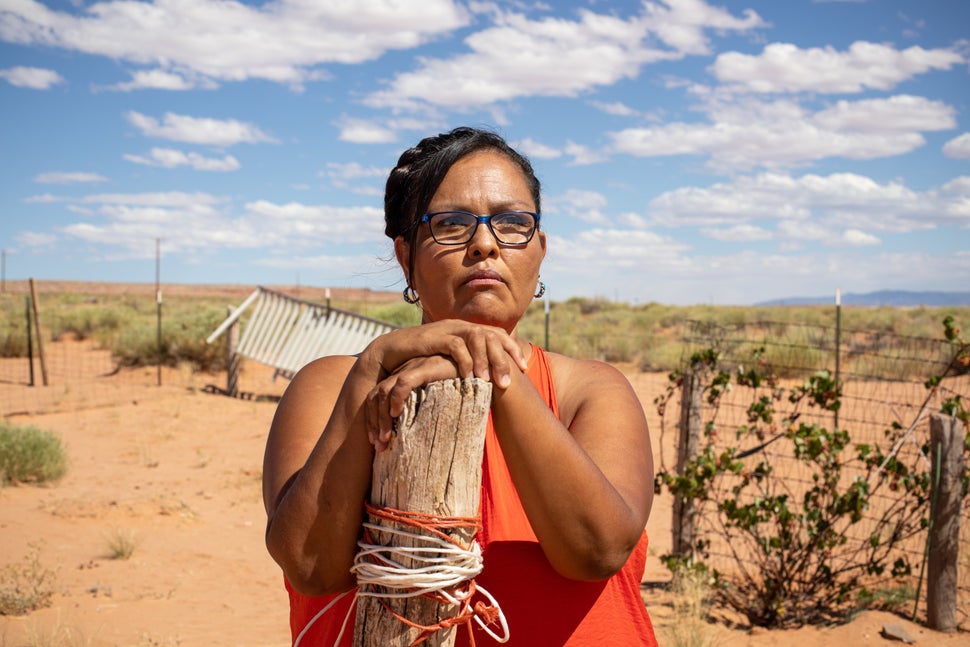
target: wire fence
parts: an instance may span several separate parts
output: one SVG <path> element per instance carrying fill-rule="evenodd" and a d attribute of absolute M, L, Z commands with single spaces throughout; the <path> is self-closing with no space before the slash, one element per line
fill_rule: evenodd
<path fill-rule="evenodd" d="M 842 387 L 841 406 L 837 412 L 809 408 L 800 412 L 801 420 L 850 431 L 852 443 L 879 446 L 883 452 L 895 450 L 900 461 L 925 470 L 928 459 L 924 451 L 929 437 L 928 412 L 939 410 L 942 400 L 958 396 L 970 403 L 970 376 L 966 373 L 945 379 L 935 390 L 929 391 L 923 382 L 941 371 L 952 355 L 952 346 L 945 341 L 892 334 L 786 322 L 761 321 L 732 324 L 686 321 L 680 349 L 683 363 L 695 352 L 716 345 L 720 351 L 722 368 L 733 371 L 761 360 L 779 376 L 776 388 L 794 388 L 822 368 L 835 372 Z M 114 405 L 132 398 L 133 389 L 146 393 L 148 389 L 207 390 L 227 384 L 225 371 L 201 373 L 187 365 L 126 367 L 92 335 L 63 334 L 54 339 L 44 338 L 45 366 L 38 357 L 0 357 L 0 416 L 28 415 Z M 702 412 L 705 419 L 716 419 L 715 431 L 725 445 L 734 441 L 739 452 L 753 450 L 761 441 L 757 435 L 747 434 L 739 441 L 733 440 L 739 427 L 745 425 L 754 394 L 736 388 L 722 395 L 716 412 L 711 406 Z M 242 396 L 278 398 L 289 382 L 276 378 L 273 369 L 248 360 L 242 364 L 239 385 Z M 783 442 L 765 447 L 774 465 L 779 487 L 797 496 L 810 486 L 812 477 L 790 453 L 782 452 Z M 961 611 L 970 615 L 970 513 L 962 511 L 961 574 Z M 710 534 L 710 552 L 725 565 L 737 561 L 731 546 L 717 543 L 712 513 L 703 511 L 697 516 Z M 899 546 L 912 563 L 919 563 L 925 555 L 926 532 L 916 533 Z M 23 324 L 0 329 L 0 346 L 6 347 L 25 336 Z M 893 507 L 896 493 L 886 488 L 873 496 L 873 511 Z M 24 310 L 23 294 L 5 294 L 12 320 L 16 323 Z M 135 311 L 154 311 L 154 294 L 127 297 Z M 895 429 L 911 430 L 898 448 L 886 432 Z M 863 540 L 870 528 L 864 523 L 853 529 L 853 540 Z M 615 332 L 601 336 L 605 345 L 628 334 L 614 328 Z M 676 457 L 660 453 L 659 464 L 671 467 Z M 128 323 L 121 317 L 114 334 L 123 336 Z M 180 296 L 169 295 L 165 306 L 178 308 Z M 239 303 L 247 292 L 225 300 L 227 306 Z M 185 297 L 186 307 L 192 308 L 192 298 Z M 671 402 L 670 411 L 676 410 L 678 402 Z M 661 440 L 661 448 L 671 444 Z"/>
<path fill-rule="evenodd" d="M 926 383 L 930 377 L 941 374 L 954 356 L 955 346 L 946 341 L 826 327 L 766 321 L 724 325 L 689 320 L 685 328 L 682 366 L 687 367 L 695 353 L 715 348 L 719 355 L 717 369 L 736 376 L 755 366 L 764 374 L 775 374 L 777 379 L 753 389 L 733 384 L 715 400 L 700 398 L 700 407 L 708 442 L 717 446 L 717 452 L 732 448 L 735 456 L 745 456 L 742 475 L 766 459 L 772 471 L 761 491 L 779 492 L 800 503 L 808 491 L 817 485 L 818 476 L 794 455 L 793 443 L 772 442 L 785 436 L 775 423 L 794 417 L 798 422 L 847 431 L 851 440 L 847 454 L 856 455 L 856 447 L 866 445 L 894 457 L 913 473 L 929 473 L 930 416 L 948 400 L 970 401 L 970 375 L 963 366 L 932 389 Z M 696 501 L 694 537 L 707 546 L 708 564 L 722 571 L 735 572 L 750 567 L 737 543 L 738 532 L 726 526 L 716 510 L 741 477 L 723 483 L 713 499 Z M 822 370 L 829 370 L 841 386 L 841 406 L 835 411 L 792 403 L 783 397 L 769 400 L 776 409 L 772 422 L 752 416 L 752 405 L 783 391 L 788 394 Z M 879 520 L 889 511 L 901 510 L 903 488 L 876 487 L 862 520 L 846 531 L 846 545 L 868 549 L 873 533 L 880 532 Z M 970 613 L 970 508 L 965 497 L 961 516 L 960 561 L 962 569 L 959 608 L 964 617 Z M 898 555 L 917 566 L 925 562 L 928 532 L 917 524 L 914 531 L 900 540 L 889 563 Z M 667 405 L 662 434 L 676 433 L 686 396 L 677 391 Z M 845 486 L 855 477 L 867 478 L 861 462 L 845 455 L 842 476 Z M 832 568 L 840 568 L 839 559 L 858 559 L 861 552 L 836 549 Z M 872 579 L 871 586 L 899 586 L 888 571 Z M 677 456 L 660 456 L 661 468 L 676 469 Z M 928 501 L 916 512 L 928 518 Z M 911 582 L 919 576 L 916 569 L 909 574 Z"/>

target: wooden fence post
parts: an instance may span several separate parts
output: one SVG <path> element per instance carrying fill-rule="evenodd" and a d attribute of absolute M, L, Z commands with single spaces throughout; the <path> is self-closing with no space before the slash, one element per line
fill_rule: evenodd
<path fill-rule="evenodd" d="M 682 474 L 687 463 L 699 455 L 702 423 L 703 372 L 693 367 L 685 372 L 682 385 L 678 448 L 677 473 Z M 693 554 L 695 534 L 694 520 L 697 506 L 693 500 L 686 500 L 679 496 L 675 496 L 673 504 L 673 516 L 672 525 L 674 554 L 684 558 Z"/>
<path fill-rule="evenodd" d="M 35 282 L 33 278 L 29 278 L 29 282 L 34 320 L 36 331 L 36 340 L 41 370 L 42 382 L 43 386 L 48 386 L 49 384 L 46 362 L 46 358 L 44 350 L 38 304 L 36 295 Z"/>
<path fill-rule="evenodd" d="M 945 632 L 951 632 L 957 629 L 956 609 L 957 605 L 957 579 L 959 544 L 964 441 L 965 430 L 963 424 L 956 418 L 939 414 L 933 414 L 930 421 L 931 454 L 934 478 L 939 474 L 939 482 L 935 483 L 931 494 L 932 512 L 927 571 L 927 621 L 930 628 Z"/>
<path fill-rule="evenodd" d="M 238 388 L 239 370 L 241 362 L 241 358 L 237 352 L 239 336 L 239 324 L 238 319 L 232 323 L 227 332 L 226 347 L 227 382 L 226 393 L 229 397 L 237 397 L 239 392 Z M 231 317 L 235 310 L 231 305 L 227 309 L 227 317 Z"/>
<path fill-rule="evenodd" d="M 477 379 L 463 380 L 454 379 L 432 383 L 414 393 L 397 423 L 395 433 L 387 449 L 376 455 L 373 468 L 371 503 L 404 511 L 438 515 L 444 517 L 473 517 L 478 516 L 485 432 L 491 397 L 491 384 Z M 401 598 L 360 596 L 357 601 L 354 647 L 410 646 L 422 632 L 396 619 L 384 605 L 418 625 L 431 626 L 455 615 L 457 607 L 420 596 Z M 399 547 L 428 546 L 425 542 L 372 529 L 370 544 Z M 432 634 L 422 645 L 447 647 L 454 644 L 456 630 L 466 631 L 464 627 L 451 627 Z M 444 531 L 464 546 L 470 546 L 475 529 L 459 528 Z M 406 569 L 415 565 L 409 557 L 398 557 Z M 381 521 L 380 525 L 401 528 L 393 522 Z"/>

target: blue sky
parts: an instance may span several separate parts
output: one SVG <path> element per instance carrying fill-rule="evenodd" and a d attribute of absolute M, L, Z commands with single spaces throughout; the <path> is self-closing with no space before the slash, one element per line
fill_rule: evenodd
<path fill-rule="evenodd" d="M 494 128 L 530 156 L 543 183 L 543 225 L 550 243 L 542 274 L 553 300 L 593 295 L 630 302 L 748 304 L 770 299 L 886 289 L 967 291 L 970 284 L 970 3 L 959 0 L 818 0 L 569 2 L 406 0 L 236 2 L 232 0 L 64 1 L 0 0 L 0 245 L 6 254 L 5 278 L 154 282 L 156 239 L 161 239 L 163 282 L 338 286 L 399 290 L 404 286 L 382 229 L 382 183 L 401 151 L 425 136 L 465 124 Z"/>

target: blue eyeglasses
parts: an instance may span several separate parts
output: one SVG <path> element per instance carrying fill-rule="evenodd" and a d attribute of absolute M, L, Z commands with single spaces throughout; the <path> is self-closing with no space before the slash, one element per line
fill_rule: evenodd
<path fill-rule="evenodd" d="M 447 211 L 425 214 L 417 223 L 428 223 L 432 237 L 440 245 L 459 245 L 467 243 L 473 238 L 480 223 L 485 223 L 497 241 L 505 245 L 523 245 L 530 241 L 538 227 L 540 215 L 533 212 L 513 210 L 484 216 L 462 211 Z"/>

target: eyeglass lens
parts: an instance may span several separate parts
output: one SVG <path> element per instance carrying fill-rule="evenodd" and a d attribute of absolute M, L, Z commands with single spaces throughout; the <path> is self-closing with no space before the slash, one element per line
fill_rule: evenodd
<path fill-rule="evenodd" d="M 440 244 L 462 244 L 472 240 L 480 220 L 479 216 L 464 212 L 439 212 L 427 216 L 433 239 Z M 493 234 L 500 243 L 511 245 L 529 243 L 537 225 L 535 215 L 529 212 L 510 211 L 487 216 L 481 219 L 487 222 Z"/>

